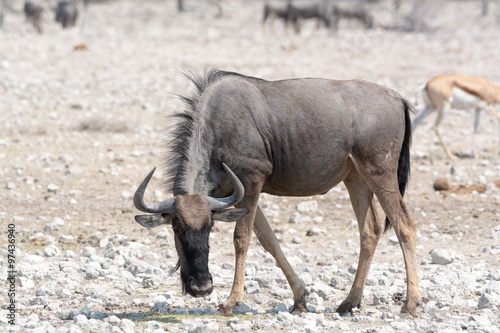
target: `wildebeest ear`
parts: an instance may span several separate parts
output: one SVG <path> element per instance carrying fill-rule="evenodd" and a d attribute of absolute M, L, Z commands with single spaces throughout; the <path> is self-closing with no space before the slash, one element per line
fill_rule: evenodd
<path fill-rule="evenodd" d="M 165 224 L 171 224 L 172 222 L 172 216 L 169 214 L 155 214 L 153 215 L 136 215 L 135 218 L 136 222 L 147 228 L 152 228 Z"/>
<path fill-rule="evenodd" d="M 213 213 L 213 219 L 216 220 L 226 222 L 235 222 L 247 215 L 249 210 L 245 208 L 232 208 L 234 209 L 229 209 L 222 211 Z"/>

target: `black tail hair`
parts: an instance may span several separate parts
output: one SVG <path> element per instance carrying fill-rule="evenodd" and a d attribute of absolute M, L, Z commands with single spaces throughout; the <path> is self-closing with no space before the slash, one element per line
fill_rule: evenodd
<path fill-rule="evenodd" d="M 402 197 L 403 197 L 407 186 L 410 175 L 410 157 L 411 135 L 412 134 L 411 125 L 410 112 L 412 112 L 410 103 L 403 99 L 405 123 L 405 130 L 404 137 L 400 154 L 398 164 L 398 170 L 397 170 L 399 190 Z M 390 229 L 391 223 L 386 216 L 384 233 Z"/>

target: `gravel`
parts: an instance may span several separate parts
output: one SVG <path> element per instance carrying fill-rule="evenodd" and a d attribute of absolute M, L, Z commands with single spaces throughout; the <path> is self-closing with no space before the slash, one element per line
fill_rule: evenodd
<path fill-rule="evenodd" d="M 210 269 L 214 282 L 214 293 L 200 300 L 182 294 L 171 228 L 144 229 L 134 222 L 135 211 L 131 198 L 140 179 L 154 166 L 164 163 L 162 144 L 169 122 L 164 116 L 183 107 L 175 94 L 184 94 L 192 88 L 177 70 L 184 67 L 219 67 L 269 79 L 304 76 L 367 79 L 393 88 L 412 101 L 414 90 L 432 76 L 444 72 L 460 72 L 500 80 L 494 66 L 500 59 L 493 46 L 500 43 L 494 16 L 480 17 L 477 2 L 446 2 L 444 10 L 431 10 L 439 2 L 426 2 L 430 31 L 413 33 L 382 29 L 381 25 L 401 22 L 412 6 L 406 2 L 399 12 L 392 12 L 390 0 L 371 5 L 375 11 L 377 28 L 366 32 L 353 22 L 344 22 L 335 37 L 307 22 L 301 35 L 286 35 L 279 21 L 261 30 L 262 3 L 258 1 L 225 0 L 223 18 L 215 19 L 216 9 L 207 2 L 187 1 L 185 14 L 177 14 L 174 1 L 108 1 L 90 5 L 85 27 L 62 30 L 46 11 L 43 19 L 44 33 L 37 35 L 21 15 L 22 0 L 9 1 L 20 13 L 7 11 L 0 37 L 0 137 L 0 220 L 3 225 L 16 224 L 16 326 L 8 324 L 7 293 L 0 293 L 0 331 L 39 332 L 246 332 L 250 331 L 339 332 L 500 332 L 500 214 L 500 181 L 496 120 L 483 116 L 477 138 L 478 159 L 448 161 L 429 123 L 423 124 L 413 136 L 412 179 L 404 199 L 418 223 L 418 274 L 422 298 L 417 319 L 399 312 L 406 292 L 404 263 L 398 241 L 391 230 L 381 239 L 367 279 L 362 307 L 351 316 L 341 317 L 334 311 L 350 290 L 357 269 L 359 231 L 345 187 L 340 185 L 325 195 L 302 198 L 284 198 L 263 194 L 259 203 L 275 231 L 286 256 L 306 285 L 309 313 L 291 314 L 292 291 L 274 260 L 254 237 L 248 252 L 244 302 L 234 309 L 235 317 L 218 317 L 217 308 L 229 295 L 234 273 L 233 223 L 216 224 L 211 235 Z M 443 136 L 454 151 L 468 150 L 473 118 L 452 110 L 441 126 Z M 164 175 L 157 171 L 150 186 L 154 201 L 170 196 L 161 185 Z M 7 241 L 1 238 L 0 277 L 7 277 Z M 434 190 L 435 179 L 447 179 L 446 191 Z"/>

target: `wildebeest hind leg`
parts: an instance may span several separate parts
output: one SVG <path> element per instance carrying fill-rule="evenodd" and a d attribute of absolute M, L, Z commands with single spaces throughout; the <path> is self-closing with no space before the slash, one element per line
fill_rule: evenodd
<path fill-rule="evenodd" d="M 416 250 L 416 234 L 417 228 L 415 220 L 412 218 L 398 190 L 396 177 L 388 177 L 375 177 L 373 190 L 392 225 L 397 236 L 403 255 L 406 269 L 407 285 L 407 295 L 406 300 L 402 308 L 402 312 L 407 312 L 416 317 L 416 309 L 419 299 Z"/>
<path fill-rule="evenodd" d="M 285 275 L 293 292 L 294 298 L 294 311 L 303 312 L 308 312 L 305 300 L 306 291 L 304 282 L 299 278 L 284 255 L 279 245 L 278 239 L 275 235 L 261 209 L 257 206 L 254 224 L 254 231 L 259 240 L 262 245 L 275 259 Z"/>
<path fill-rule="evenodd" d="M 344 181 L 350 196 L 352 205 L 358 221 L 360 236 L 360 252 L 357 271 L 354 282 L 347 298 L 341 304 L 336 311 L 341 314 L 352 313 L 352 309 L 361 305 L 363 293 L 371 262 L 373 257 L 379 240 L 383 230 L 383 223 L 379 217 L 373 198 L 373 193 L 357 171 L 353 169 Z"/>

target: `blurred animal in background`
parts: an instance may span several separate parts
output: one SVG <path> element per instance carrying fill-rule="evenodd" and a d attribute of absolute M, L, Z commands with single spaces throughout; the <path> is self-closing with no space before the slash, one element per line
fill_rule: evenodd
<path fill-rule="evenodd" d="M 317 27 L 319 27 L 322 22 L 325 27 L 330 27 L 330 21 L 332 13 L 333 3 L 331 0 L 295 0 L 291 1 L 288 1 L 287 8 L 287 18 L 293 26 L 296 33 L 300 33 L 300 20 L 307 19 L 317 19 Z"/>
<path fill-rule="evenodd" d="M 373 19 L 365 5 L 366 0 L 362 1 L 332 0 L 269 0 L 264 3 L 264 8 L 263 25 L 268 19 L 273 20 L 277 18 L 284 19 L 286 30 L 291 23 L 295 32 L 299 34 L 301 30 L 301 22 L 308 19 L 316 19 L 318 28 L 322 25 L 335 31 L 338 29 L 338 24 L 341 19 L 354 19 L 362 22 L 366 29 L 373 27 Z"/>
<path fill-rule="evenodd" d="M 432 111 L 437 111 L 437 116 L 433 126 L 435 132 L 448 157 L 451 159 L 455 158 L 452 153 L 443 140 L 438 130 L 438 127 L 442 120 L 444 114 L 448 112 L 451 108 L 465 110 L 474 110 L 475 114 L 474 119 L 474 128 L 471 146 L 471 152 L 467 154 L 456 153 L 457 157 L 464 157 L 475 158 L 475 134 L 476 136 L 481 111 L 485 111 L 497 117 L 500 132 L 500 115 L 492 106 L 500 103 L 500 87 L 485 78 L 460 75 L 441 75 L 433 78 L 419 88 L 417 92 L 422 94 L 422 98 L 425 104 L 423 111 L 415 118 L 412 124 L 413 131 Z"/>
<path fill-rule="evenodd" d="M 24 7 L 24 11 L 26 19 L 26 21 L 31 23 L 38 33 L 42 33 L 41 18 L 43 10 L 43 7 L 40 2 L 31 0 L 29 0 L 25 2 Z"/>
<path fill-rule="evenodd" d="M 63 28 L 69 28 L 75 25 L 78 14 L 78 10 L 75 2 L 70 0 L 65 0 L 63 1 L 59 1 L 56 10 L 56 16 L 55 21 L 62 24 Z"/>
<path fill-rule="evenodd" d="M 335 32 L 338 28 L 338 24 L 341 19 L 352 19 L 360 21 L 364 25 L 365 29 L 370 29 L 373 25 L 373 17 L 371 16 L 363 2 L 357 1 L 338 1 L 334 3 L 333 8 L 331 12 L 331 17 L 330 22 L 331 27 Z"/>
<path fill-rule="evenodd" d="M 282 19 L 285 24 L 285 29 L 288 30 L 289 21 L 288 18 L 289 5 L 290 1 L 282 0 L 267 0 L 264 2 L 263 13 L 263 18 L 262 22 L 263 26 L 268 22 L 268 25 L 270 25 L 277 19 Z"/>
<path fill-rule="evenodd" d="M 5 16 L 3 16 L 5 5 L 5 1 L 7 0 L 0 0 L 0 29 L 2 28 L 3 22 L 3 17 Z"/>
<path fill-rule="evenodd" d="M 223 11 L 222 7 L 220 3 L 221 0 L 207 0 L 206 2 L 210 3 L 210 5 L 215 7 L 217 11 L 215 16 L 217 17 L 215 18 L 221 18 L 223 15 Z M 177 9 L 179 13 L 181 13 L 185 11 L 184 0 L 177 0 Z M 202 2 L 198 1 L 196 2 L 199 4 Z"/>

